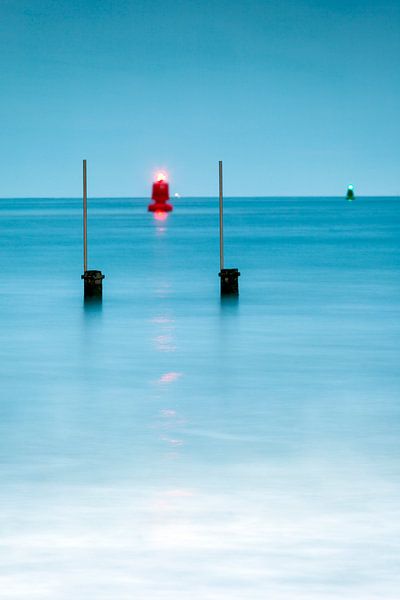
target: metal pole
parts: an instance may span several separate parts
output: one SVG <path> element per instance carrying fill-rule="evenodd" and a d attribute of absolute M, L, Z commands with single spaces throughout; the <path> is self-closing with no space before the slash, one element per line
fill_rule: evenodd
<path fill-rule="evenodd" d="M 220 250 L 220 270 L 222 271 L 224 267 L 224 262 L 223 239 L 223 178 L 222 161 L 219 161 L 219 216 Z"/>
<path fill-rule="evenodd" d="M 87 270 L 87 169 L 86 158 L 83 161 L 83 243 L 84 257 L 83 255 L 84 261 L 84 274 Z"/>

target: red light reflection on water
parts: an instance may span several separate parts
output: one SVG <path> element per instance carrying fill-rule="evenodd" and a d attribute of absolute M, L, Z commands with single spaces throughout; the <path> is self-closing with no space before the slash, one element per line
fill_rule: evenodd
<path fill-rule="evenodd" d="M 182 373 L 178 372 L 169 372 L 164 374 L 159 378 L 158 382 L 161 383 L 170 383 L 177 380 L 178 379 L 182 376 Z"/>
<path fill-rule="evenodd" d="M 158 221 L 166 221 L 168 214 L 167 212 L 156 211 L 156 212 L 152 213 L 154 214 L 154 218 Z"/>

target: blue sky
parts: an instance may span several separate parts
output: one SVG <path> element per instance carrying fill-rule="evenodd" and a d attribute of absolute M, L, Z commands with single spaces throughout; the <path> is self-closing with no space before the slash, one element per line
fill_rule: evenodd
<path fill-rule="evenodd" d="M 400 103 L 400 4 L 398 0 L 236 1 L 52 0 L 0 0 L 0 67 L 2 72 L 0 170 L 0 196 L 79 196 L 81 192 L 81 160 L 88 159 L 90 196 L 147 196 L 155 169 L 165 166 L 170 174 L 172 191 L 185 195 L 216 195 L 219 158 L 224 161 L 226 195 L 341 195 L 350 181 L 359 194 L 400 195 L 399 109 Z"/>

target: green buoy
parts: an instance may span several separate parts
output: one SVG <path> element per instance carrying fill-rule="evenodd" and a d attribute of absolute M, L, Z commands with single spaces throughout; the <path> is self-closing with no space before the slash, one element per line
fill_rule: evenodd
<path fill-rule="evenodd" d="M 353 186 L 351 183 L 348 187 L 346 197 L 348 201 L 351 201 L 355 199 L 354 191 Z"/>

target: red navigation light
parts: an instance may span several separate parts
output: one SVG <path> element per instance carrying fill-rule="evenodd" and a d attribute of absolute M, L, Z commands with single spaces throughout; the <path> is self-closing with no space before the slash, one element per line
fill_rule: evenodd
<path fill-rule="evenodd" d="M 152 190 L 152 198 L 153 202 L 148 206 L 148 210 L 152 212 L 158 213 L 162 213 L 169 212 L 173 210 L 173 206 L 168 202 L 169 198 L 169 185 L 167 181 L 167 178 L 164 172 L 159 172 L 156 177 L 156 181 L 153 183 Z"/>

